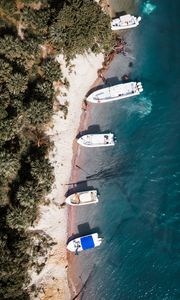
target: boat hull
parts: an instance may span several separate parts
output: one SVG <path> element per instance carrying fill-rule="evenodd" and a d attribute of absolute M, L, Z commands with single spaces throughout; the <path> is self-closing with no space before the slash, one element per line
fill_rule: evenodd
<path fill-rule="evenodd" d="M 114 146 L 115 144 L 114 134 L 110 133 L 108 134 L 93 134 L 85 135 L 81 137 L 77 140 L 78 144 L 82 146 L 91 148 L 98 147 L 107 147 Z"/>
<path fill-rule="evenodd" d="M 128 82 L 130 83 L 119 84 L 114 86 L 108 87 L 101 89 L 97 90 L 92 93 L 87 97 L 87 101 L 92 103 L 96 103 L 98 104 L 111 102 L 128 98 L 139 95 L 143 90 L 142 85 L 140 82 Z M 113 89 L 117 89 L 116 90 L 114 93 Z"/>
<path fill-rule="evenodd" d="M 115 19 L 111 21 L 111 30 L 115 31 L 117 30 L 121 30 L 134 28 L 138 26 L 140 21 L 141 21 L 141 17 L 135 17 L 128 14 L 129 15 L 125 15 Z"/>
<path fill-rule="evenodd" d="M 98 237 L 98 233 L 94 233 L 92 234 L 80 237 L 77 238 L 70 241 L 67 245 L 67 250 L 71 251 L 69 252 L 74 252 L 78 254 L 78 252 L 80 252 L 94 248 L 100 246 L 102 242 L 102 239 Z"/>
<path fill-rule="evenodd" d="M 69 205 L 78 207 L 79 206 L 94 204 L 98 203 L 99 200 L 97 195 L 97 191 L 96 190 L 92 190 L 90 191 L 80 192 L 72 194 L 66 198 L 65 202 Z M 78 199 L 78 201 L 76 201 L 76 196 Z M 76 202 L 78 203 L 75 203 Z"/>
<path fill-rule="evenodd" d="M 119 26 L 115 27 L 111 26 L 111 30 L 115 31 L 118 30 L 122 30 L 134 28 L 138 26 L 139 24 L 140 23 L 132 25 L 127 26 L 129 25 L 125 26 Z"/>

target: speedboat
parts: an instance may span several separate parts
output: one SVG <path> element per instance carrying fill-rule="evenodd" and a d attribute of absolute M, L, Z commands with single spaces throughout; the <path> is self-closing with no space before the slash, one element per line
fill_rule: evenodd
<path fill-rule="evenodd" d="M 113 133 L 106 133 L 104 134 L 89 134 L 81 136 L 77 141 L 81 146 L 88 147 L 101 147 L 114 146 L 115 144 L 115 138 Z"/>
<path fill-rule="evenodd" d="M 123 99 L 138 95 L 143 91 L 142 84 L 141 82 L 127 82 L 129 83 L 124 83 L 115 85 L 113 86 L 107 87 L 97 90 L 93 92 L 87 97 L 87 101 L 94 103 L 105 103 Z"/>
<path fill-rule="evenodd" d="M 75 253 L 77 256 L 78 252 L 84 251 L 90 249 L 100 246 L 100 245 L 102 242 L 102 238 L 100 238 L 98 237 L 98 233 L 94 233 L 92 234 L 91 234 L 77 238 L 74 239 L 70 241 L 67 245 L 67 249 L 72 252 L 76 252 Z"/>
<path fill-rule="evenodd" d="M 141 17 L 136 17 L 129 14 L 127 14 L 122 16 L 121 16 L 118 18 L 113 19 L 111 22 L 111 29 L 114 30 L 128 29 L 131 28 L 138 26 L 140 21 L 141 21 Z"/>
<path fill-rule="evenodd" d="M 99 201 L 98 199 L 97 190 L 92 190 L 88 191 L 79 192 L 72 194 L 66 198 L 65 203 L 74 206 L 88 205 L 91 204 L 95 204 Z"/>

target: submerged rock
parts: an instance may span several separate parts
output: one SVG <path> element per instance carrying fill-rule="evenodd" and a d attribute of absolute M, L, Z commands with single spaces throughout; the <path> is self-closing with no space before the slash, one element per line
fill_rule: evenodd
<path fill-rule="evenodd" d="M 143 7 L 143 13 L 147 15 L 149 15 L 156 9 L 156 5 L 151 3 L 149 0 L 148 0 L 144 2 Z"/>

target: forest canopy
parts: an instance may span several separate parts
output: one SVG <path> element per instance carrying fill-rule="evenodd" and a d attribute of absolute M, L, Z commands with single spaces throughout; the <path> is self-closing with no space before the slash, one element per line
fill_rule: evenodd
<path fill-rule="evenodd" d="M 53 82 L 59 80 L 65 83 L 59 65 L 55 60 L 56 53 L 63 53 L 65 58 L 69 60 L 78 54 L 91 50 L 96 53 L 110 51 L 112 38 L 109 23 L 109 18 L 93 0 L 67 0 L 63 1 L 47 0 L 0 0 L 0 212 L 1 216 L 0 223 L 0 299 L 29 299 L 29 295 L 25 288 L 29 281 L 27 273 L 28 268 L 34 265 L 33 257 L 39 252 L 43 252 L 44 246 L 48 244 L 42 237 L 38 237 L 39 241 L 38 247 L 32 243 L 32 237 L 27 230 L 33 223 L 36 218 L 38 205 L 50 191 L 53 180 L 53 171 L 47 157 L 50 145 L 48 138 L 44 132 L 44 125 L 50 121 L 53 111 L 54 94 L 53 89 Z"/>

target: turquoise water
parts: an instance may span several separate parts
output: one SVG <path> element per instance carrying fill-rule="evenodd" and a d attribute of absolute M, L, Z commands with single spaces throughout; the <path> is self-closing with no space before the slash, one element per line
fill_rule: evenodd
<path fill-rule="evenodd" d="M 100 195 L 99 205 L 76 209 L 76 228 L 74 233 L 87 234 L 90 230 L 99 232 L 104 239 L 101 247 L 83 253 L 73 258 L 74 267 L 78 269 L 76 283 L 77 289 L 81 290 L 80 299 L 87 300 L 134 300 L 138 299 L 159 300 L 175 300 L 180 299 L 179 283 L 179 258 L 180 242 L 179 238 L 180 192 L 180 113 L 179 78 L 180 39 L 179 35 L 180 21 L 180 1 L 161 0 L 163 1 L 137 1 L 143 19 L 140 26 L 129 33 L 127 37 L 128 44 L 126 57 L 118 56 L 113 63 L 108 74 L 109 80 L 120 80 L 124 73 L 129 74 L 131 78 L 141 80 L 145 89 L 141 96 L 127 100 L 103 105 L 94 106 L 90 125 L 99 125 L 101 130 L 111 130 L 116 134 L 118 142 L 115 148 L 107 149 L 81 149 L 78 164 L 81 168 L 80 179 L 86 181 L 87 185 L 99 189 Z M 129 62 L 133 62 L 133 66 L 129 68 Z M 82 286 L 78 286 L 78 281 Z"/>

